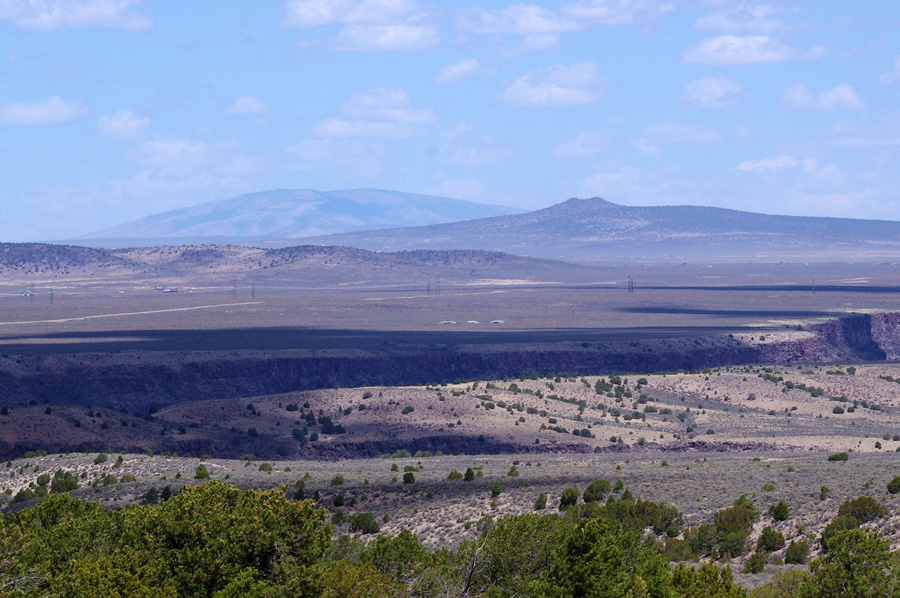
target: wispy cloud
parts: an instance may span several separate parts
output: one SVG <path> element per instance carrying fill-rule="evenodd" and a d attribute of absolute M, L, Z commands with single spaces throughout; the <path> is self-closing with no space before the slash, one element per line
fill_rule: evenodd
<path fill-rule="evenodd" d="M 348 26 L 341 31 L 337 38 L 334 46 L 336 50 L 355 52 L 408 52 L 424 50 L 439 45 L 440 37 L 437 28 L 433 26 L 410 23 L 397 23 L 384 25 L 361 24 Z"/>
<path fill-rule="evenodd" d="M 21 29 L 31 31 L 50 31 L 70 27 L 80 27 L 95 26 L 133 30 L 144 30 L 153 26 L 153 20 L 136 10 L 143 0 L 0 0 L 0 19 L 8 20 L 15 26 Z"/>
<path fill-rule="evenodd" d="M 125 109 L 114 113 L 101 116 L 96 125 L 96 130 L 101 136 L 114 139 L 129 141 L 139 139 L 145 134 L 151 123 L 150 117 L 139 117 L 132 109 Z"/>
<path fill-rule="evenodd" d="M 253 96 L 243 96 L 238 98 L 230 105 L 226 108 L 226 112 L 237 115 L 263 115 L 271 113 L 271 108 L 265 103 Z"/>
<path fill-rule="evenodd" d="M 66 101 L 55 95 L 46 102 L 38 103 L 11 103 L 0 106 L 0 124 L 10 126 L 25 126 L 59 124 L 74 120 L 87 114 L 88 110 L 82 103 Z"/>
<path fill-rule="evenodd" d="M 553 34 L 581 30 L 582 24 L 571 18 L 563 16 L 551 10 L 534 5 L 519 4 L 500 10 L 487 10 L 479 8 L 464 12 L 457 21 L 457 28 L 466 32 L 478 34 L 517 34 L 522 35 Z"/>
<path fill-rule="evenodd" d="M 163 172 L 177 174 L 183 176 L 190 174 L 196 169 L 216 164 L 220 164 L 228 160 L 238 147 L 238 143 L 232 142 L 213 144 L 202 141 L 172 137 L 159 137 L 140 143 L 130 154 L 131 160 L 138 164 L 155 168 Z"/>
<path fill-rule="evenodd" d="M 823 56 L 825 51 L 822 46 L 814 46 L 807 50 L 801 50 L 788 45 L 772 37 L 760 35 L 723 35 L 705 40 L 697 46 L 681 53 L 683 62 L 716 66 L 769 63 L 806 59 L 814 59 Z"/>
<path fill-rule="evenodd" d="M 285 13 L 281 25 L 291 28 L 305 29 L 340 23 L 344 26 L 331 46 L 338 51 L 367 52 L 417 51 L 437 46 L 441 40 L 436 26 L 421 22 L 426 14 L 422 12 L 417 1 L 413 0 L 289 0 L 285 5 Z"/>
<path fill-rule="evenodd" d="M 881 77 L 879 81 L 883 84 L 890 84 L 900 82 L 900 55 L 894 61 L 892 68 Z"/>
<path fill-rule="evenodd" d="M 480 61 L 474 58 L 468 58 L 447 66 L 435 77 L 435 83 L 441 84 L 445 84 L 454 82 L 471 75 L 483 72 L 483 67 Z"/>
<path fill-rule="evenodd" d="M 284 26 L 296 28 L 311 28 L 336 23 L 352 24 L 356 23 L 377 24 L 387 24 L 408 18 L 419 11 L 418 3 L 414 0 L 288 0 L 285 4 L 285 14 L 282 20 Z"/>
<path fill-rule="evenodd" d="M 699 30 L 715 30 L 731 34 L 771 34 L 787 30 L 789 26 L 776 16 L 781 11 L 770 5 L 746 3 L 742 2 L 725 10 L 720 10 L 698 19 L 695 24 L 695 28 Z"/>
<path fill-rule="evenodd" d="M 817 168 L 817 161 L 813 158 L 807 158 L 803 160 L 798 160 L 790 156 L 785 155 L 774 158 L 769 158 L 742 162 L 733 168 L 733 170 L 750 173 L 755 172 L 773 172 L 788 168 L 803 166 L 807 172 L 811 172 Z"/>
<path fill-rule="evenodd" d="M 733 105 L 743 97 L 747 95 L 742 88 L 739 82 L 722 77 L 718 78 L 705 77 L 687 85 L 685 98 L 688 102 L 704 108 L 725 108 Z"/>
<path fill-rule="evenodd" d="M 388 137 L 399 138 L 413 136 L 421 126 L 433 124 L 437 119 L 430 109 L 414 108 L 407 93 L 403 90 L 378 88 L 369 91 L 352 98 L 340 108 L 340 117 L 333 117 L 322 120 L 313 129 L 313 135 L 317 137 L 330 138 L 369 137 Z"/>
<path fill-rule="evenodd" d="M 814 109 L 832 111 L 856 111 L 865 109 L 866 105 L 861 101 L 850 85 L 846 84 L 840 84 L 831 89 L 824 91 L 817 95 L 813 95 L 805 85 L 797 83 L 784 89 L 782 101 L 787 107 L 798 110 Z"/>
<path fill-rule="evenodd" d="M 564 4 L 561 11 L 564 15 L 582 22 L 597 25 L 630 25 L 658 18 L 674 10 L 674 3 L 651 0 L 577 0 Z"/>
<path fill-rule="evenodd" d="M 601 79 L 597 64 L 593 62 L 585 62 L 574 65 L 558 65 L 547 68 L 534 70 L 514 81 L 506 90 L 503 97 L 508 104 L 520 106 L 558 106 L 592 104 L 599 100 L 601 93 Z"/>

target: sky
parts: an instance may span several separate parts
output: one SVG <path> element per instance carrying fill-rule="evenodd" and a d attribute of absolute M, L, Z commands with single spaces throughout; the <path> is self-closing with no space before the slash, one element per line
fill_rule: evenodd
<path fill-rule="evenodd" d="M 280 188 L 328 190 L 374 188 L 438 195 L 528 209 L 545 207 L 572 197 L 600 197 L 624 205 L 705 205 L 779 214 L 900 219 L 900 4 L 894 0 L 840 1 L 636 0 L 566 0 L 555 2 L 388 0 L 0 0 L 0 242 L 70 239 L 151 214 L 251 192 Z"/>

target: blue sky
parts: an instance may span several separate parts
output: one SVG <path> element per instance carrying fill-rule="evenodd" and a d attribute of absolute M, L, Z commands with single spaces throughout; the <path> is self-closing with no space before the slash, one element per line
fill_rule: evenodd
<path fill-rule="evenodd" d="M 900 219 L 900 4 L 887 0 L 850 3 L 824 0 L 761 2 L 721 0 L 566 0 L 559 2 L 437 2 L 425 0 L 148 1 L 135 0 L 0 0 L 0 241 L 26 241 L 70 238 L 149 214 L 243 193 L 276 188 L 332 189 L 370 187 L 442 195 L 534 210 L 572 197 L 600 196 L 622 205 L 699 204 L 773 213 Z"/>

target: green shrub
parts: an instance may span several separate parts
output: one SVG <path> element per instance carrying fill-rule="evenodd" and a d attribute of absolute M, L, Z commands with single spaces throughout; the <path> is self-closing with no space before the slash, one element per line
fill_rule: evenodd
<path fill-rule="evenodd" d="M 891 480 L 887 485 L 887 489 L 890 494 L 896 494 L 900 493 L 900 476 L 897 476 Z"/>
<path fill-rule="evenodd" d="M 196 467 L 194 479 L 210 479 L 210 474 L 208 470 L 205 465 L 201 464 Z"/>
<path fill-rule="evenodd" d="M 535 501 L 534 506 L 534 510 L 542 510 L 546 508 L 547 504 L 547 497 L 545 493 L 541 491 Z"/>
<path fill-rule="evenodd" d="M 762 552 L 756 552 L 746 559 L 741 573 L 750 574 L 754 574 L 763 573 L 767 558 L 766 554 Z"/>
<path fill-rule="evenodd" d="M 820 542 L 823 549 L 827 552 L 829 541 L 838 533 L 843 531 L 857 529 L 861 524 L 860 520 L 854 517 L 846 515 L 839 515 L 828 524 L 823 531 L 820 538 Z"/>
<path fill-rule="evenodd" d="M 342 475 L 336 475 L 331 479 L 330 484 L 332 486 L 338 486 L 343 484 L 344 483 L 344 479 Z"/>
<path fill-rule="evenodd" d="M 769 510 L 769 514 L 773 517 L 774 520 L 779 522 L 784 521 L 789 518 L 789 509 L 784 501 L 779 501 L 779 502 L 771 506 Z"/>
<path fill-rule="evenodd" d="M 779 550 L 784 547 L 785 543 L 784 535 L 768 526 L 766 526 L 763 530 L 757 542 L 757 551 L 772 552 Z"/>
<path fill-rule="evenodd" d="M 501 485 L 499 481 L 495 481 L 493 485 L 492 486 L 491 493 L 492 497 L 496 497 L 500 495 L 502 491 L 502 489 Z"/>
<path fill-rule="evenodd" d="M 108 455 L 105 453 L 99 453 L 95 458 L 93 461 L 93 464 L 98 465 L 104 463 L 108 460 Z"/>
<path fill-rule="evenodd" d="M 785 551 L 785 562 L 788 564 L 804 564 L 809 556 L 810 549 L 808 543 L 804 540 L 796 542 L 792 542 Z"/>
<path fill-rule="evenodd" d="M 849 457 L 848 452 L 839 452 L 841 453 L 836 453 L 828 456 L 827 460 L 831 462 L 844 461 L 848 461 Z"/>
<path fill-rule="evenodd" d="M 359 532 L 363 534 L 368 534 L 377 533 L 381 530 L 379 525 L 371 513 L 365 512 L 361 512 L 350 517 L 349 530 L 351 532 Z"/>
<path fill-rule="evenodd" d="M 73 473 L 67 471 L 58 470 L 54 475 L 50 485 L 50 493 L 60 493 L 69 492 L 78 488 L 78 483 Z"/>
<path fill-rule="evenodd" d="M 675 538 L 666 538 L 662 554 L 667 561 L 672 562 L 697 561 L 697 557 L 692 550 L 689 541 Z"/>
<path fill-rule="evenodd" d="M 332 524 L 336 526 L 340 526 L 347 521 L 347 517 L 345 512 L 341 509 L 337 509 L 333 515 L 332 514 L 331 520 Z"/>
<path fill-rule="evenodd" d="M 577 504 L 580 493 L 576 487 L 571 487 L 563 490 L 560 499 L 559 510 L 562 511 L 571 506 Z"/>
<path fill-rule="evenodd" d="M 465 481 L 469 482 L 474 480 L 475 478 L 475 474 L 474 470 L 470 467 L 466 469 L 464 476 L 464 481 Z"/>
<path fill-rule="evenodd" d="M 865 523 L 886 515 L 888 511 L 883 505 L 873 498 L 869 496 L 862 496 L 855 499 L 849 499 L 840 506 L 838 512 L 838 516 L 848 516 L 856 518 L 859 522 Z"/>
<path fill-rule="evenodd" d="M 415 477 L 413 473 L 411 472 L 407 472 L 403 474 L 403 483 L 406 484 L 411 484 L 415 483 Z"/>
<path fill-rule="evenodd" d="M 611 485 L 606 479 L 599 479 L 590 483 L 583 493 L 583 500 L 585 503 L 594 502 L 600 502 L 611 490 Z"/>

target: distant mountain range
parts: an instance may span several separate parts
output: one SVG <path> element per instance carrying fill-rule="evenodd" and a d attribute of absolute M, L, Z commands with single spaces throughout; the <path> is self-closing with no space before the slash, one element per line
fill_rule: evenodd
<path fill-rule="evenodd" d="M 142 245 L 175 240 L 183 242 L 239 242 L 251 240 L 282 240 L 391 227 L 410 227 L 520 213 L 517 209 L 440 197 L 371 189 L 327 191 L 281 189 L 248 194 L 157 214 L 84 236 L 76 240 L 140 241 Z"/>
<path fill-rule="evenodd" d="M 223 243 L 272 247 L 284 247 L 305 244 L 354 247 L 374 251 L 472 249 L 556 260 L 591 262 L 612 260 L 645 261 L 713 260 L 717 261 L 824 260 L 843 261 L 900 259 L 900 222 L 859 219 L 768 215 L 714 207 L 680 206 L 633 207 L 615 204 L 601 198 L 573 199 L 531 212 L 446 198 L 379 190 L 366 189 L 341 191 L 276 190 L 235 197 L 148 217 L 76 240 L 86 245 L 155 245 L 185 243 Z"/>
<path fill-rule="evenodd" d="M 612 258 L 664 260 L 696 259 L 719 260 L 776 259 L 823 259 L 841 261 L 860 259 L 900 259 L 900 222 L 841 218 L 782 216 L 761 214 L 713 207 L 683 206 L 637 207 L 618 205 L 597 197 L 588 199 L 573 199 L 533 212 L 421 227 L 380 230 L 303 239 L 307 243 L 350 246 L 379 251 L 465 248 L 505 252 L 524 256 L 588 262 Z"/>

